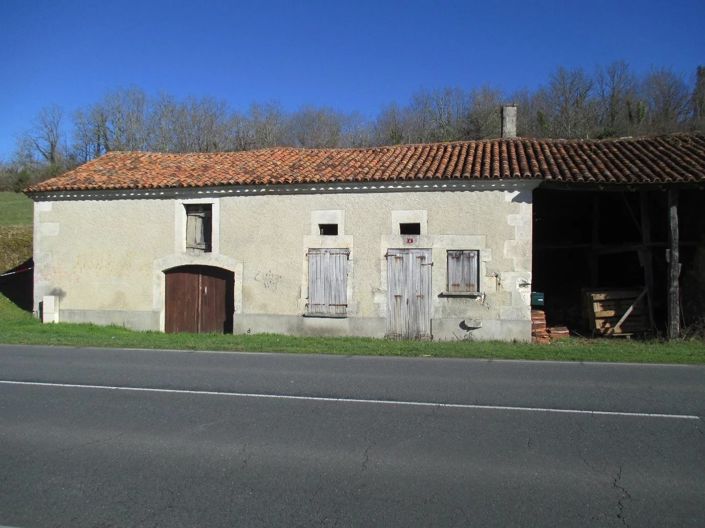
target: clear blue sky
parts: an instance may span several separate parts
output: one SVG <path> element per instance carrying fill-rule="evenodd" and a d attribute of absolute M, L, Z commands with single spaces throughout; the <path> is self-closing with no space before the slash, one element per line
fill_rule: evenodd
<path fill-rule="evenodd" d="M 0 159 L 8 159 L 14 149 L 16 135 L 27 128 L 39 109 L 55 102 L 68 113 L 97 100 L 111 89 L 138 86 L 153 95 L 163 90 L 178 97 L 207 95 L 226 100 L 232 108 L 245 110 L 252 101 L 279 101 L 289 111 L 305 104 L 326 105 L 346 112 L 357 111 L 371 117 L 389 101 L 407 102 L 411 94 L 419 89 L 453 86 L 468 88 L 489 84 L 509 92 L 542 84 L 557 66 L 592 68 L 619 59 L 627 60 L 638 74 L 656 67 L 669 67 L 691 82 L 697 65 L 705 63 L 705 1 L 597 1 L 534 1 L 392 2 L 347 0 L 343 2 L 109 1 L 3 0 L 0 4 Z"/>

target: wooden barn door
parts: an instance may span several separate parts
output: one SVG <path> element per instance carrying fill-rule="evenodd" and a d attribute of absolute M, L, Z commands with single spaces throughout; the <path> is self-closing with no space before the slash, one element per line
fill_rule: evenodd
<path fill-rule="evenodd" d="M 205 266 L 183 266 L 166 271 L 165 314 L 165 331 L 171 333 L 181 332 L 202 333 L 232 333 L 233 313 L 233 273 L 223 269 Z"/>
<path fill-rule="evenodd" d="M 398 339 L 431 339 L 431 292 L 432 254 L 430 249 L 389 249 L 387 253 L 387 275 L 388 285 L 387 308 L 387 337 Z"/>

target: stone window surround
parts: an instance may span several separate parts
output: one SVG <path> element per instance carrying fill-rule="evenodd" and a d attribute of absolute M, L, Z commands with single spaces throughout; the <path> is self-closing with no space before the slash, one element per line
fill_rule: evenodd
<path fill-rule="evenodd" d="M 220 198 L 190 198 L 188 199 L 178 199 L 174 200 L 175 208 L 174 252 L 178 254 L 181 253 L 192 253 L 197 256 L 199 252 L 188 251 L 186 245 L 186 205 L 211 204 L 211 250 L 209 253 L 216 254 L 220 254 L 219 236 L 220 226 Z"/>
<path fill-rule="evenodd" d="M 307 254 L 309 249 L 349 249 L 347 287 L 346 291 L 348 307 L 346 317 L 353 316 L 357 313 L 357 302 L 353 296 L 354 248 L 352 235 L 345 235 L 345 210 L 312 210 L 310 217 L 310 235 L 304 236 L 301 255 L 302 269 L 300 296 L 298 302 L 299 312 L 307 317 L 319 317 L 314 315 L 308 315 L 307 310 L 309 281 L 308 272 L 308 258 Z M 320 235 L 319 224 L 338 224 L 338 235 Z"/>
<path fill-rule="evenodd" d="M 385 257 L 388 249 L 408 248 L 412 249 L 417 248 L 431 249 L 434 267 L 438 266 L 442 268 L 443 281 L 439 282 L 438 276 L 435 271 L 432 275 L 432 291 L 434 297 L 468 297 L 483 298 L 488 289 L 496 287 L 496 279 L 488 274 L 487 266 L 492 260 L 492 251 L 488 246 L 486 235 L 425 235 L 415 236 L 414 243 L 407 243 L 405 235 L 393 234 L 395 235 L 382 236 L 380 240 L 380 288 L 375 293 L 374 302 L 377 307 L 377 313 L 379 317 L 386 317 L 387 305 L 387 262 Z M 446 281 L 447 277 L 446 262 L 447 251 L 461 248 L 471 248 L 479 252 L 479 277 L 478 292 L 455 295 L 446 295 Z"/>
<path fill-rule="evenodd" d="M 420 235 L 406 235 L 409 236 L 423 236 L 428 234 L 428 214 L 427 210 L 393 210 L 391 213 L 391 229 L 390 233 L 393 235 L 400 235 L 400 224 L 412 223 L 416 223 L 420 224 Z"/>

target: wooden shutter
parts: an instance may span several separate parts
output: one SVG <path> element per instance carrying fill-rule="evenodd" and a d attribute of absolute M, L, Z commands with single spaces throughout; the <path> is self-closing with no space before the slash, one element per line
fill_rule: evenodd
<path fill-rule="evenodd" d="M 448 292 L 453 293 L 473 293 L 479 291 L 478 284 L 478 250 L 449 250 L 447 253 L 447 262 Z"/>
<path fill-rule="evenodd" d="M 308 313 L 312 315 L 337 316 L 345 316 L 347 309 L 347 263 L 349 256 L 349 249 L 317 249 L 308 250 L 309 286 Z"/>
<path fill-rule="evenodd" d="M 186 224 L 186 248 L 197 249 L 207 252 L 211 251 L 212 212 L 210 204 L 189 204 L 185 206 L 187 219 Z"/>
<path fill-rule="evenodd" d="M 431 313 L 432 251 L 428 249 L 387 249 L 387 326 L 386 337 L 397 339 L 428 339 L 432 338 L 431 329 Z"/>

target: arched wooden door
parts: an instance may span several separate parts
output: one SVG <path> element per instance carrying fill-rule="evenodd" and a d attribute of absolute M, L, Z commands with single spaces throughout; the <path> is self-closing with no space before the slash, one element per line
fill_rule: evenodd
<path fill-rule="evenodd" d="M 234 273 L 220 268 L 194 265 L 192 266 L 182 266 L 165 271 L 166 286 L 165 297 L 165 331 L 171 333 L 181 332 L 202 333 L 233 333 L 233 311 Z"/>

